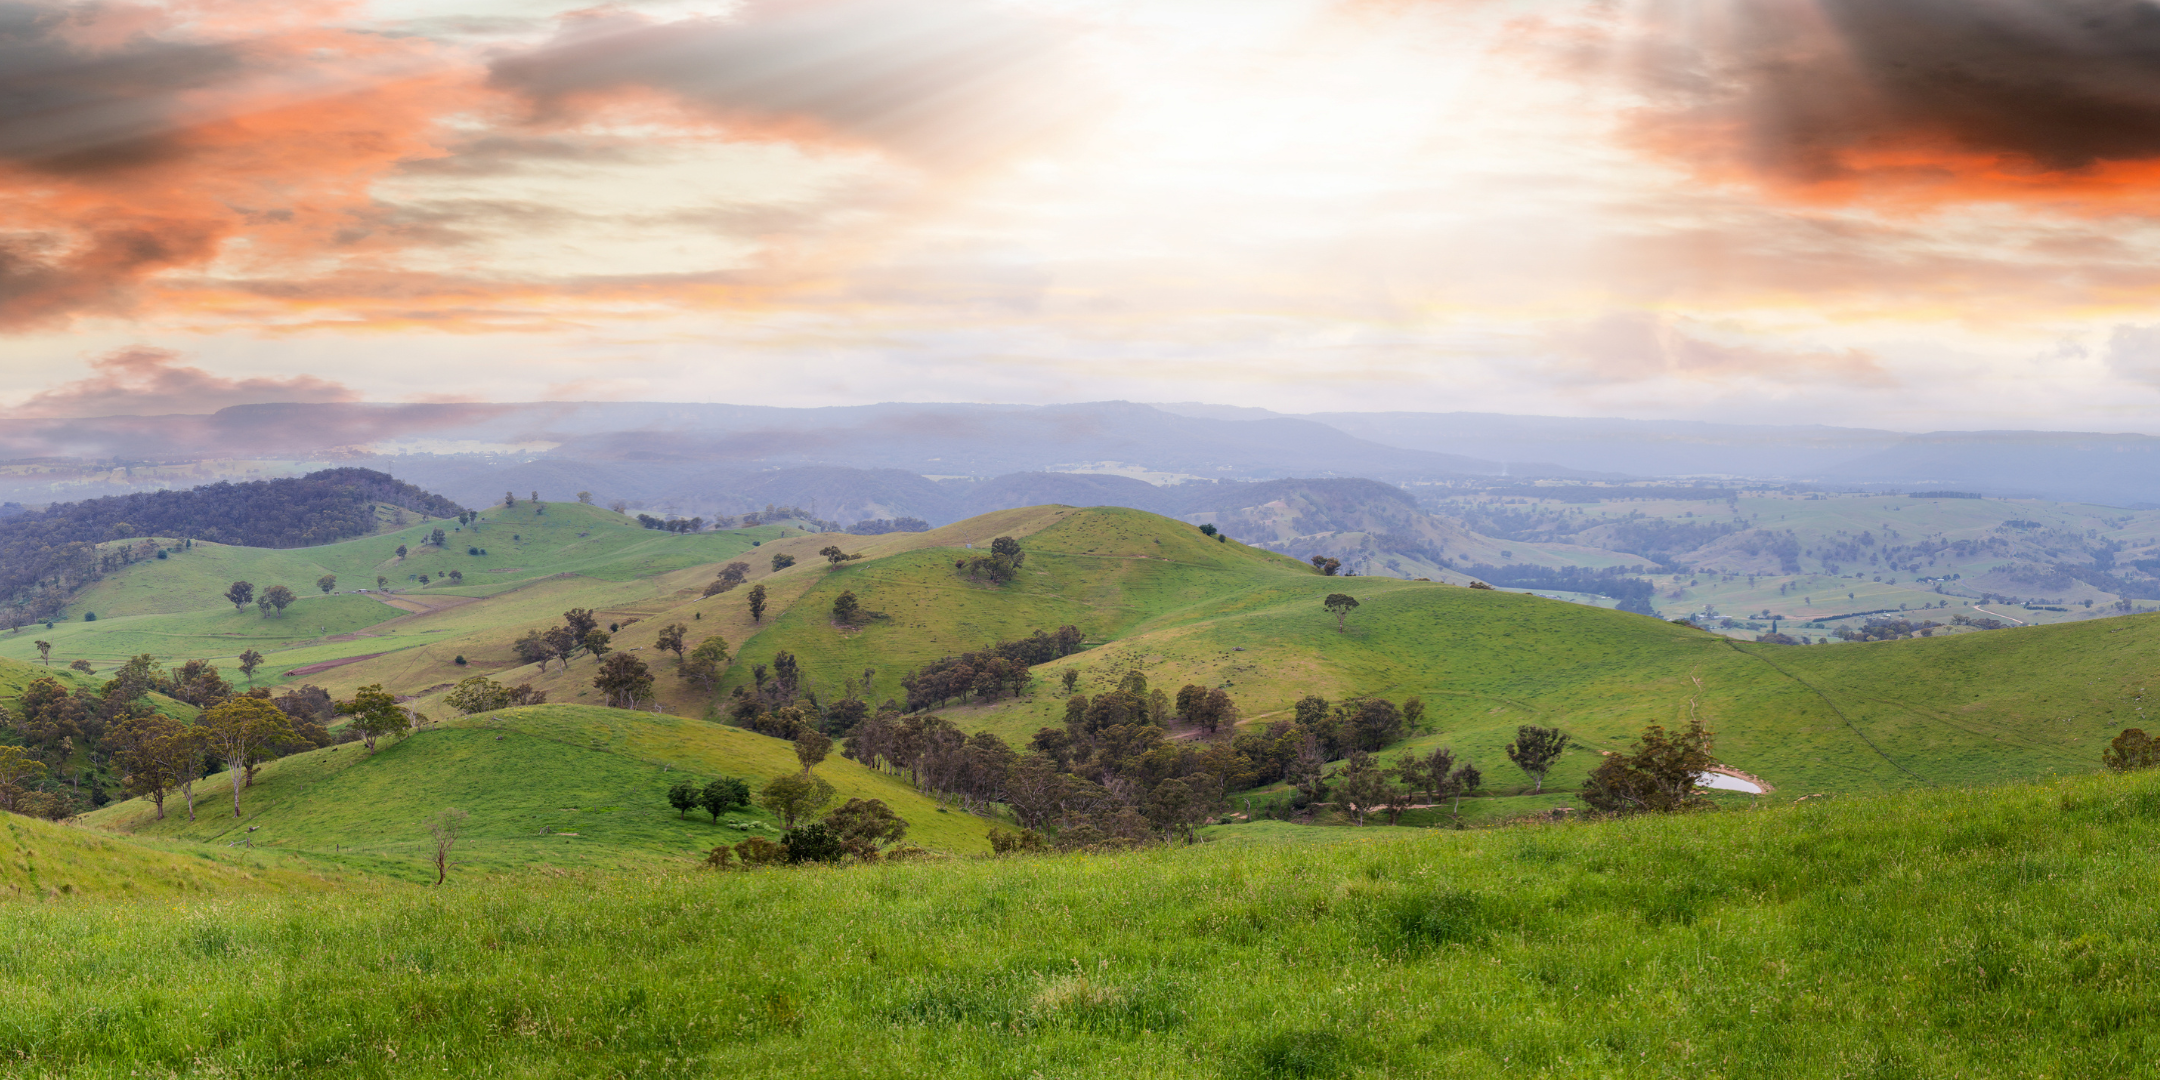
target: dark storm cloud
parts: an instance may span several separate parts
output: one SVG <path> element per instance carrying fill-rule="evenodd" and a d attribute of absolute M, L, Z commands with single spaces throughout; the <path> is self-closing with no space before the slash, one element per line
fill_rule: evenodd
<path fill-rule="evenodd" d="M 728 18 L 692 18 L 663 22 L 615 11 L 572 18 L 555 40 L 537 49 L 500 58 L 492 67 L 491 84 L 527 97 L 542 120 L 566 118 L 599 101 L 641 91 L 664 93 L 713 119 L 781 137 L 866 143 L 932 162 L 968 161 L 1001 152 L 1067 121 L 1076 105 L 1064 30 L 1050 23 L 976 0 L 760 0 Z"/>
<path fill-rule="evenodd" d="M 1654 7 L 1631 44 L 1658 101 L 1642 131 L 1674 154 L 1722 158 L 1793 181 L 1831 180 L 1860 171 L 1921 173 L 1973 167 L 1970 158 L 2007 158 L 2026 172 L 2069 173 L 2101 164 L 2160 158 L 2160 8 L 2145 0 L 1738 0 L 1719 6 L 1667 2 Z"/>
<path fill-rule="evenodd" d="M 173 42 L 135 34 L 118 45 L 90 48 L 81 42 L 99 14 L 95 7 L 0 1 L 0 158 L 63 174 L 94 173 L 154 164 L 179 152 L 169 137 L 180 122 L 182 95 L 225 83 L 246 68 L 241 52 L 233 45 Z"/>

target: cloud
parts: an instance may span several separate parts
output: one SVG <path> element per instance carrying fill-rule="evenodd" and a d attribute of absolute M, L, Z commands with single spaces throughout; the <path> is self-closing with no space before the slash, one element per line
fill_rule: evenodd
<path fill-rule="evenodd" d="M 2107 368 L 2117 376 L 2131 381 L 2160 386 L 2160 325 L 2141 326 L 2122 324 L 2114 327 L 2110 335 L 2104 358 Z"/>
<path fill-rule="evenodd" d="M 90 361 L 93 375 L 39 392 L 7 414 L 17 418 L 80 418 L 138 414 L 153 411 L 162 414 L 205 414 L 236 405 L 275 403 L 323 403 L 356 401 L 360 395 L 342 384 L 308 375 L 273 378 L 229 379 L 178 362 L 179 353 L 164 349 L 136 345 Z"/>
<path fill-rule="evenodd" d="M 662 21 L 611 8 L 568 18 L 557 38 L 535 49 L 502 56 L 492 64 L 490 84 L 526 98 L 541 123 L 572 121 L 600 107 L 656 93 L 743 135 L 870 145 L 928 165 L 970 164 L 1008 153 L 1068 124 L 1092 102 L 1080 83 L 1070 47 L 1071 29 L 982 0 L 755 0 L 730 17 Z"/>
<path fill-rule="evenodd" d="M 1706 382 L 1762 381 L 1775 384 L 1834 383 L 1879 387 L 1895 382 L 1871 354 L 1861 350 L 1811 351 L 1770 349 L 1713 342 L 1683 331 L 1676 320 L 1649 313 L 1627 311 L 1553 332 L 1548 344 L 1562 359 L 1562 376 L 1576 382 L 1614 384 L 1666 379 Z"/>
<path fill-rule="evenodd" d="M 131 314 L 142 307 L 151 282 L 217 261 L 289 275 L 295 262 L 331 263 L 378 254 L 392 242 L 351 233 L 353 218 L 371 209 L 370 184 L 405 160 L 439 154 L 434 137 L 443 116 L 474 101 L 476 74 L 446 65 L 429 42 L 327 27 L 338 7 L 322 0 L 284 5 L 273 11 L 228 0 L 207 0 L 183 10 L 120 3 L 72 5 L 0 1 L 0 150 L 0 331 L 59 326 L 82 314 Z"/>
<path fill-rule="evenodd" d="M 1716 0 L 1707 4 L 1646 3 L 1606 39 L 1606 53 L 1619 52 L 1650 104 L 1634 117 L 1637 140 L 1710 172 L 1743 175 L 1798 193 L 1831 198 L 1895 197 L 1937 200 L 2094 198 L 2142 201 L 2160 167 L 2160 8 L 2144 0 Z"/>

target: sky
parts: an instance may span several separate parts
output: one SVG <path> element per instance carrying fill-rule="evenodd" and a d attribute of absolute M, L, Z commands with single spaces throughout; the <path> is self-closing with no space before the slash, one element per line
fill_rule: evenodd
<path fill-rule="evenodd" d="M 0 3 L 0 416 L 198 412 L 255 401 L 710 401 L 799 406 L 894 401 L 1201 401 L 1276 409 L 1471 411 L 1940 429 L 2160 430 L 2160 6 L 2143 0 L 688 0 L 596 6 L 478 0 Z"/>

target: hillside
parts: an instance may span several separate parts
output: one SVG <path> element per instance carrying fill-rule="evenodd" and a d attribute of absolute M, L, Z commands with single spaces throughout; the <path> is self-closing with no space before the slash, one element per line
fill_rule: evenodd
<path fill-rule="evenodd" d="M 773 815 L 754 807 L 729 814 L 717 825 L 704 813 L 683 817 L 666 804 L 666 789 L 687 776 L 704 782 L 721 773 L 761 782 L 800 769 L 789 744 L 742 730 L 673 717 L 583 706 L 546 705 L 507 710 L 437 725 L 383 744 L 372 754 L 354 742 L 285 757 L 266 764 L 241 800 L 242 817 L 234 817 L 227 773 L 207 778 L 196 786 L 197 818 L 189 822 L 181 800 L 169 797 L 163 822 L 143 799 L 116 803 L 85 816 L 86 826 L 219 845 L 246 839 L 257 852 L 291 854 L 381 875 L 431 880 L 423 819 L 448 806 L 472 814 L 458 860 L 472 871 L 503 871 L 538 865 L 566 868 L 639 868 L 667 862 L 691 865 L 711 847 L 757 835 L 779 838 Z M 962 855 L 988 851 L 981 820 L 946 810 L 896 779 L 835 756 L 816 768 L 840 795 L 882 799 L 910 824 L 909 841 L 927 848 Z"/>
<path fill-rule="evenodd" d="M 1284 844 L 1274 823 L 1217 829 L 1222 842 L 1125 854 L 719 874 L 694 869 L 452 876 L 448 886 L 196 905 L 66 902 L 16 914 L 9 1026 L 21 1069 L 98 1078 L 154 1069 L 348 1076 L 355 1062 L 553 1078 L 645 1073 L 664 1076 L 1069 1077 L 1528 1075 L 1736 1075 L 2135 1076 L 2160 992 L 2147 957 L 2145 900 L 2160 834 L 2160 790 L 2149 772 L 1981 790 L 1929 791 L 1738 812 L 1484 831 L 1304 830 L 1316 842 Z"/>
<path fill-rule="evenodd" d="M 341 467 L 299 477 L 206 485 L 188 489 L 129 494 L 52 505 L 40 510 L 0 518 L 0 603 L 16 621 L 58 618 L 74 600 L 72 593 L 121 567 L 161 555 L 164 544 L 192 540 L 271 548 L 296 548 L 372 534 L 389 518 L 402 525 L 406 511 L 452 517 L 462 510 L 448 500 L 376 471 Z M 135 542 L 147 537 L 168 538 L 163 542 Z"/>

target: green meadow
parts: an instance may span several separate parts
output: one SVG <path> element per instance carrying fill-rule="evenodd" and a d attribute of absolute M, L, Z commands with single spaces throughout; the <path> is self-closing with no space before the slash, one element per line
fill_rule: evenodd
<path fill-rule="evenodd" d="M 81 1077 L 331 1075 L 979 1077 L 1830 1076 L 2080 1077 L 2148 1074 L 2160 987 L 2145 932 L 2160 823 L 2160 782 L 2137 774 L 1985 788 L 1927 790 L 1673 817 L 1484 830 L 1303 829 L 1271 823 L 1217 828 L 1214 842 L 1120 854 L 883 864 L 836 869 L 712 873 L 665 862 L 633 870 L 457 871 L 441 890 L 381 879 L 347 884 L 275 868 L 270 851 L 239 856 L 243 874 L 133 899 L 56 898 L 0 908 L 8 938 L 0 1038 L 9 1074 Z M 80 832 L 39 826 L 14 834 L 38 858 Z"/>

